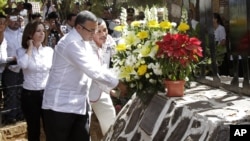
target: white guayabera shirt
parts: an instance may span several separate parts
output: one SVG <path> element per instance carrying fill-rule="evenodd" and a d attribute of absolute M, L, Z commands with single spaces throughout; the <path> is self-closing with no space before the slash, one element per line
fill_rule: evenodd
<path fill-rule="evenodd" d="M 50 109 L 54 111 L 68 113 L 73 113 L 78 114 L 85 115 L 87 110 L 87 103 L 89 99 L 89 86 L 91 79 L 99 83 L 104 85 L 111 90 L 116 87 L 119 81 L 114 76 L 108 69 L 105 69 L 100 66 L 98 60 L 94 54 L 93 49 L 89 43 L 83 40 L 79 33 L 73 27 L 73 30 L 61 38 L 57 45 L 55 49 L 52 66 L 47 84 L 44 93 L 42 108 L 45 109 Z"/>

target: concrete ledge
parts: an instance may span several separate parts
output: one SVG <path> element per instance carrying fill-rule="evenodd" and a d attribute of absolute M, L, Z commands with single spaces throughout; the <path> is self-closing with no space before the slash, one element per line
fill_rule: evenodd
<path fill-rule="evenodd" d="M 169 140 L 174 141 L 182 141 L 186 140 L 199 141 L 206 141 L 210 140 L 217 141 L 230 141 L 230 124 L 250 124 L 250 97 L 243 96 L 221 89 L 211 87 L 194 82 L 192 82 L 190 88 L 185 90 L 185 95 L 182 97 L 166 97 L 165 94 L 161 94 L 155 95 L 149 105 L 144 105 L 135 95 L 124 107 L 117 117 L 115 124 L 110 128 L 108 133 L 104 137 L 103 141 L 114 141 L 121 140 L 128 141 L 132 140 L 141 141 L 159 141 L 165 141 Z"/>
<path fill-rule="evenodd" d="M 0 141 L 27 141 L 26 136 L 27 131 L 26 129 L 27 127 L 26 122 L 19 122 L 17 123 L 12 125 L 8 125 L 0 128 Z"/>

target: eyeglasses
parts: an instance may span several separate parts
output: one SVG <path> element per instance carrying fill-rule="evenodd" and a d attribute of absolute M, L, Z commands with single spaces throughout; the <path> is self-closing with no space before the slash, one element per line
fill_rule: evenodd
<path fill-rule="evenodd" d="M 86 27 L 80 24 L 79 24 L 82 28 L 91 33 L 94 34 L 98 31 L 96 30 L 90 30 L 86 28 Z"/>

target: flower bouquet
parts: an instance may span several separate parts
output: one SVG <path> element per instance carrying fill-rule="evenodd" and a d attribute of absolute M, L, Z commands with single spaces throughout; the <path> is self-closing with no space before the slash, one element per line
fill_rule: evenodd
<path fill-rule="evenodd" d="M 163 38 L 162 40 L 156 42 L 156 43 L 159 47 L 158 51 L 157 56 L 158 59 L 162 69 L 163 75 L 166 79 L 173 80 L 187 80 L 190 75 L 190 74 L 195 67 L 196 67 L 199 62 L 199 57 L 202 57 L 202 47 L 200 46 L 201 42 L 200 40 L 194 37 L 189 37 L 189 35 L 188 34 L 178 33 L 170 34 L 172 33 L 167 33 Z"/>
<path fill-rule="evenodd" d="M 142 21 L 133 21 L 130 26 L 126 24 L 126 10 L 122 8 L 121 17 L 121 26 L 115 27 L 115 30 L 122 32 L 122 37 L 118 44 L 116 48 L 116 53 L 112 59 L 113 65 L 113 69 L 115 73 L 123 82 L 127 83 L 130 89 L 130 94 L 127 96 L 130 96 L 136 92 L 137 96 L 148 99 L 159 91 L 164 91 L 163 78 L 168 77 L 171 79 L 178 79 L 184 78 L 189 74 L 185 70 L 189 70 L 185 67 L 190 67 L 195 60 L 196 56 L 191 56 L 198 54 L 198 56 L 201 56 L 201 49 L 196 46 L 199 42 L 195 42 L 193 45 L 193 40 L 187 42 L 189 39 L 188 35 L 178 33 L 182 32 L 183 33 L 190 28 L 188 25 L 182 22 L 180 24 L 178 28 L 176 23 L 169 22 L 168 18 L 168 11 L 164 7 L 162 21 L 158 21 L 157 14 L 157 10 L 156 6 L 151 8 L 145 8 L 145 19 Z M 187 48 L 177 50 L 175 47 L 181 47 L 183 46 L 187 46 Z M 169 45 L 167 44 L 172 43 Z"/>
<path fill-rule="evenodd" d="M 156 93 L 160 90 L 163 90 L 161 78 L 162 72 L 159 62 L 157 60 L 156 55 L 159 47 L 155 44 L 165 33 L 170 23 L 166 22 L 163 24 L 159 24 L 157 18 L 157 8 L 146 8 L 145 13 L 146 19 L 142 21 L 133 21 L 130 26 L 126 24 L 126 10 L 122 9 L 121 20 L 122 25 L 115 27 L 115 30 L 122 31 L 122 37 L 118 44 L 116 48 L 116 54 L 112 57 L 113 65 L 113 69 L 117 75 L 119 79 L 126 83 L 130 88 L 128 96 L 130 96 L 136 92 L 137 96 L 143 97 L 145 96 L 147 97 L 151 95 Z"/>
<path fill-rule="evenodd" d="M 163 38 L 155 43 L 159 46 L 157 54 L 158 61 L 160 64 L 162 70 L 162 74 L 163 78 L 165 78 L 164 82 L 166 86 L 167 90 L 167 96 L 183 96 L 184 92 L 184 89 L 185 81 L 189 80 L 190 75 L 192 71 L 196 68 L 200 61 L 199 62 L 199 57 L 203 57 L 202 52 L 201 42 L 198 38 L 194 37 L 190 37 L 186 32 L 189 28 L 189 27 L 185 22 L 181 22 L 177 29 L 174 33 L 169 32 L 165 35 L 162 37 Z"/>

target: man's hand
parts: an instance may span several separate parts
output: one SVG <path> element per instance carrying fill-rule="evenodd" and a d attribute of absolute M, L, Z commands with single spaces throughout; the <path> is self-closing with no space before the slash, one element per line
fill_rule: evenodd
<path fill-rule="evenodd" d="M 120 81 L 119 82 L 116 88 L 118 89 L 119 92 L 120 90 L 120 96 L 125 96 L 127 93 L 127 85 Z"/>

